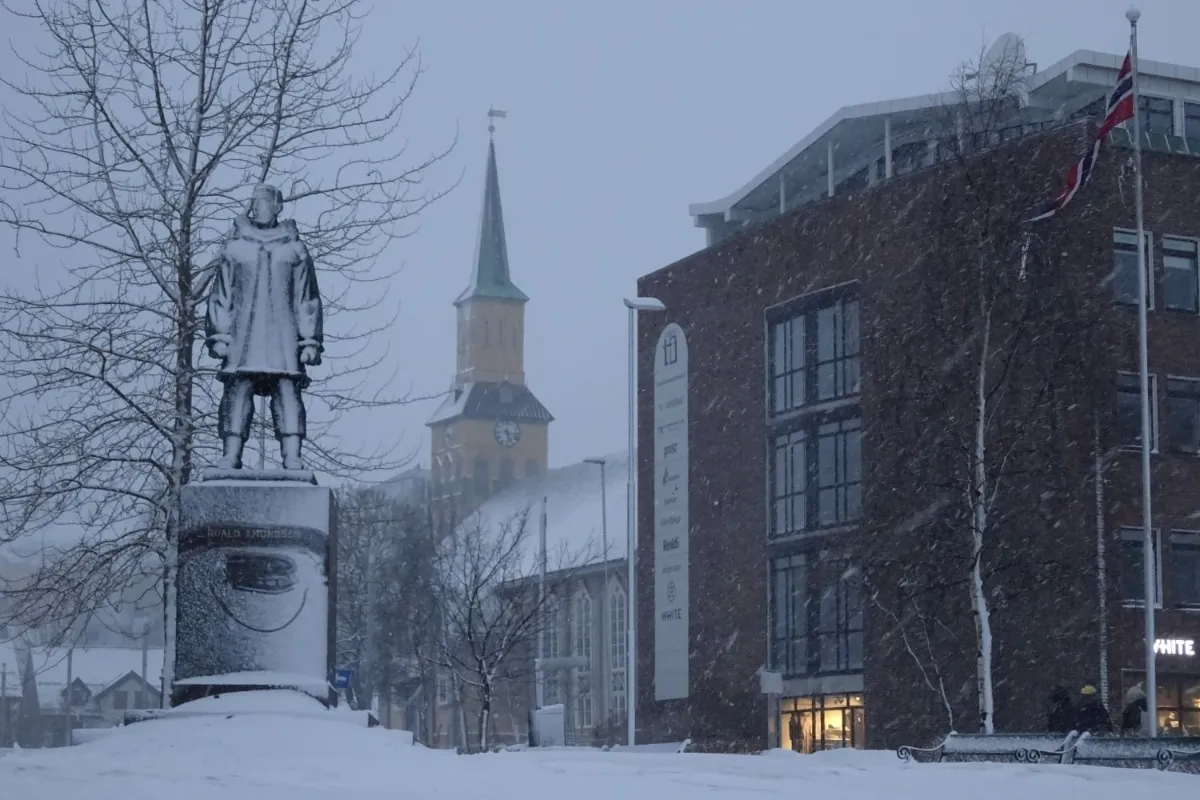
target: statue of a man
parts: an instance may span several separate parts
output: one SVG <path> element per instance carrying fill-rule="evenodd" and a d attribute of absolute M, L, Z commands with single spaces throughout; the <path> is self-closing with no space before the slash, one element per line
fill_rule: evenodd
<path fill-rule="evenodd" d="M 247 215 L 239 216 L 215 263 L 216 272 L 207 304 L 206 343 L 211 357 L 223 361 L 217 375 L 225 388 L 219 411 L 218 431 L 223 443 L 222 469 L 240 469 L 243 449 L 254 416 L 254 396 L 269 396 L 276 437 L 280 444 L 284 469 L 302 470 L 301 446 L 307 430 L 302 391 L 310 383 L 304 367 L 320 365 L 323 348 L 322 306 L 313 262 L 293 219 L 278 220 L 284 200 L 278 188 L 262 184 L 255 188 Z"/>

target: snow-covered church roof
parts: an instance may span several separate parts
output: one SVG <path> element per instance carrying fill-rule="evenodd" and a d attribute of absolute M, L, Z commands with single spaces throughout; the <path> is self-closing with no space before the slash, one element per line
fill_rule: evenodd
<path fill-rule="evenodd" d="M 565 554 L 569 566 L 576 568 L 603 562 L 624 559 L 627 551 L 627 520 L 626 483 L 628 475 L 628 460 L 625 452 L 604 457 L 606 525 L 601 512 L 601 466 L 587 461 L 548 470 L 543 474 L 523 479 L 488 499 L 465 523 L 497 531 L 528 513 L 524 539 L 525 561 L 524 571 L 531 575 L 537 568 L 539 521 L 542 499 L 546 500 L 546 528 L 548 568 L 554 571 L 556 555 Z"/>

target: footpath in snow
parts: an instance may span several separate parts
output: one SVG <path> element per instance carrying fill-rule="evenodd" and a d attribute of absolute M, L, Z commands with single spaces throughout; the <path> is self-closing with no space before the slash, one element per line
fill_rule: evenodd
<path fill-rule="evenodd" d="M 855 800 L 1062 800 L 1078 796 L 1094 800 L 1129 800 L 1133 797 L 1197 796 L 1200 778 L 1191 775 L 1111 768 L 982 764 L 926 765 L 901 763 L 892 752 L 841 751 L 808 756 L 779 751 L 763 756 L 620 753 L 578 748 L 462 756 L 412 745 L 404 733 L 364 727 L 356 714 L 323 711 L 307 698 L 272 692 L 247 706 L 248 697 L 205 700 L 214 715 L 180 715 L 119 728 L 73 748 L 14 751 L 0 759 L 0 797 L 76 800 L 374 800 L 382 798 L 412 800 L 563 800 L 663 800 L 676 797 L 697 800 L 796 798 L 800 795 Z"/>

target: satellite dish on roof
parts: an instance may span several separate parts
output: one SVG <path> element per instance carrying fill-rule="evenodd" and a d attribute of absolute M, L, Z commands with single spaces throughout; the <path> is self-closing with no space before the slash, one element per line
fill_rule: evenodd
<path fill-rule="evenodd" d="M 1017 34 L 1009 32 L 1000 36 L 989 48 L 984 55 L 980 65 L 980 73 L 986 74 L 997 72 L 1015 72 L 1023 75 L 1029 64 L 1023 42 Z"/>

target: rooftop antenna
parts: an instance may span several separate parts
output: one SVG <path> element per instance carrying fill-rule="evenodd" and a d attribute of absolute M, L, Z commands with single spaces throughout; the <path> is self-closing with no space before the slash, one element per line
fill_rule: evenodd
<path fill-rule="evenodd" d="M 504 119 L 508 116 L 506 111 L 493 108 L 490 107 L 487 113 L 489 120 L 488 130 L 490 139 L 493 136 L 495 131 L 495 127 L 494 123 L 495 119 Z"/>

